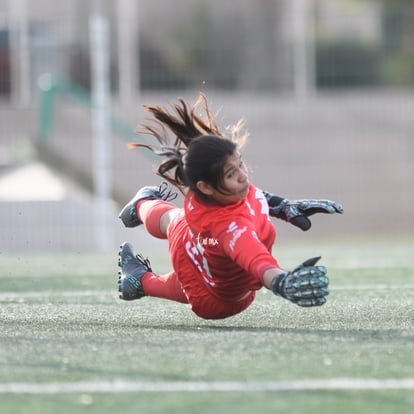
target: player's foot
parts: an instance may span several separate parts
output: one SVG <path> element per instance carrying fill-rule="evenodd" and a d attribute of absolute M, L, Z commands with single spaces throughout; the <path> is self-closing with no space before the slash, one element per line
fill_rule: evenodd
<path fill-rule="evenodd" d="M 120 293 L 119 298 L 125 300 L 134 300 L 145 296 L 142 285 L 141 280 L 144 274 L 152 271 L 149 260 L 140 255 L 135 255 L 131 244 L 126 242 L 121 245 L 118 256 L 118 264 L 119 268 L 118 277 L 118 290 Z"/>
<path fill-rule="evenodd" d="M 162 182 L 159 186 L 147 186 L 140 189 L 133 198 L 122 210 L 118 216 L 126 227 L 135 227 L 143 223 L 139 218 L 136 210 L 136 206 L 139 201 L 146 199 L 150 200 L 153 199 L 161 199 L 167 201 L 172 201 L 177 197 L 177 193 L 170 191 L 166 182 Z"/>

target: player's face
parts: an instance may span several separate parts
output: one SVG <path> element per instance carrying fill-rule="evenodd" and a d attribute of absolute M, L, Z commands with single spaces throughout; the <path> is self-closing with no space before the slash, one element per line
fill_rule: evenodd
<path fill-rule="evenodd" d="M 237 151 L 228 157 L 223 169 L 223 188 L 219 190 L 210 187 L 211 191 L 210 198 L 220 204 L 230 204 L 238 202 L 247 196 L 249 189 L 249 184 L 247 170 L 246 166 L 243 161 L 239 152 Z"/>

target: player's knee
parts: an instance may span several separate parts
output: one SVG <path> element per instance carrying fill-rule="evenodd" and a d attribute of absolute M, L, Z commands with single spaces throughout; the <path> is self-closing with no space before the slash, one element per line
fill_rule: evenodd
<path fill-rule="evenodd" d="M 163 218 L 169 211 L 177 209 L 175 205 L 167 201 L 161 200 L 149 200 L 139 206 L 139 214 L 148 233 L 157 238 L 164 239 L 166 238 L 167 231 L 163 224 Z"/>
<path fill-rule="evenodd" d="M 160 224 L 159 224 L 161 232 L 166 235 L 168 227 L 175 217 L 180 213 L 181 209 L 179 208 L 172 208 L 172 209 L 165 211 L 162 215 L 160 219 Z"/>

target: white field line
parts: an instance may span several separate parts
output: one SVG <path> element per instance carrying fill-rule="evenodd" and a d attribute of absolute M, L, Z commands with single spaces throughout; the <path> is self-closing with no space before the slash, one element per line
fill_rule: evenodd
<path fill-rule="evenodd" d="M 85 297 L 108 296 L 118 296 L 115 288 L 112 290 L 83 290 L 61 291 L 57 290 L 37 291 L 9 292 L 0 292 L 0 300 L 9 299 L 39 298 L 50 297 Z M 372 291 L 379 290 L 377 291 L 386 290 L 399 290 L 414 289 L 414 284 L 393 285 L 379 284 L 365 285 L 341 286 L 331 287 L 331 292 L 338 291 L 356 291 L 367 290 Z"/>
<path fill-rule="evenodd" d="M 28 298 L 61 297 L 85 297 L 108 296 L 112 296 L 117 293 L 115 288 L 112 290 L 86 290 L 60 291 L 58 290 L 54 291 L 50 290 L 44 291 L 34 291 L 12 292 L 4 292 L 0 293 L 0 299 L 21 299 Z"/>
<path fill-rule="evenodd" d="M 286 391 L 306 391 L 313 390 L 326 391 L 335 390 L 339 391 L 388 390 L 414 390 L 414 378 L 390 379 L 369 379 L 347 378 L 336 378 L 338 379 L 312 380 L 276 381 L 254 382 L 228 381 L 135 381 L 124 380 L 104 381 L 59 382 L 39 383 L 0 383 L 0 394 L 36 394 L 93 393 L 159 392 L 161 393 L 172 392 L 258 392 L 271 391 L 275 392 Z"/>

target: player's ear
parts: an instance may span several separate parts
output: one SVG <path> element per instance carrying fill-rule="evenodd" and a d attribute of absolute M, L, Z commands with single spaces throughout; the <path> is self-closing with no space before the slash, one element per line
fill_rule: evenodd
<path fill-rule="evenodd" d="M 211 196 L 213 193 L 214 192 L 212 186 L 207 183 L 203 181 L 199 180 L 196 184 L 197 189 L 203 194 L 209 196 Z"/>

